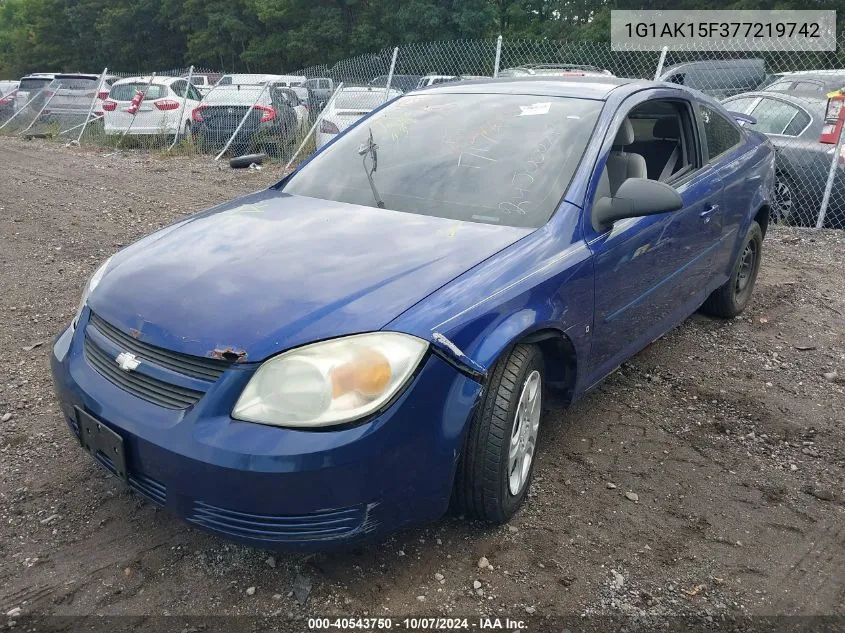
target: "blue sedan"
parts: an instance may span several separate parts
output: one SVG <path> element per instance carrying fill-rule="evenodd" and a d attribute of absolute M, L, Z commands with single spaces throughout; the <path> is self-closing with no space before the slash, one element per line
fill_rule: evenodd
<path fill-rule="evenodd" d="M 579 79 L 513 79 L 449 84 L 399 97 L 357 123 L 277 185 L 184 219 L 138 241 L 105 261 L 86 284 L 76 318 L 55 340 L 51 368 L 63 415 L 85 451 L 135 490 L 200 528 L 261 547 L 320 548 L 356 542 L 441 517 L 451 503 L 470 518 L 506 522 L 525 500 L 534 467 L 544 399 L 551 388 L 572 402 L 634 354 L 699 309 L 718 318 L 733 318 L 748 305 L 759 269 L 774 176 L 774 151 L 764 136 L 741 128 L 717 102 L 681 86 L 604 77 Z"/>

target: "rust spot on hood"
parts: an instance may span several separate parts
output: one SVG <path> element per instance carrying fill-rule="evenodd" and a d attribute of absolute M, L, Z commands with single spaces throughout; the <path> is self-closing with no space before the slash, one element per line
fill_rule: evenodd
<path fill-rule="evenodd" d="M 215 348 L 208 353 L 208 357 L 220 360 L 224 360 L 235 363 L 245 362 L 248 353 L 244 350 L 238 349 L 231 347 L 227 347 L 225 348 Z"/>

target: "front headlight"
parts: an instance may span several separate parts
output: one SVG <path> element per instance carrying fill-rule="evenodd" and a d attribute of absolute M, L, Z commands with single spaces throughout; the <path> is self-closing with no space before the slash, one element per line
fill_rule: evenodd
<path fill-rule="evenodd" d="M 406 384 L 426 352 L 429 343 L 411 335 L 389 332 L 379 332 L 350 336 L 305 346 L 282 354 L 263 363 L 244 389 L 233 410 L 232 417 L 240 420 L 287 427 L 322 427 L 344 423 L 365 417 L 381 407 Z"/>
<path fill-rule="evenodd" d="M 94 289 L 95 289 L 101 280 L 112 258 L 108 257 L 87 281 L 82 294 L 76 314 L 72 322 L 72 326 L 76 328 L 81 313 Z"/>

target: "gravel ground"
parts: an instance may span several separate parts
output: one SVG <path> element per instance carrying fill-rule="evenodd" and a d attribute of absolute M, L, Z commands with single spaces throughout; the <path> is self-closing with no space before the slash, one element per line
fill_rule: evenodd
<path fill-rule="evenodd" d="M 0 233 L 3 301 L 0 305 L 0 345 L 10 353 L 0 372 L 0 627 L 28 614 L 338 616 L 434 615 L 518 617 L 541 623 L 557 616 L 575 616 L 585 622 L 599 615 L 738 617 L 753 615 L 845 614 L 845 232 L 772 229 L 764 244 L 765 260 L 752 305 L 743 317 L 728 323 L 696 316 L 644 350 L 570 411 L 554 407 L 544 412 L 539 461 L 527 505 L 507 527 L 490 527 L 450 517 L 426 528 L 402 532 L 378 545 L 339 553 L 289 556 L 236 546 L 193 529 L 146 502 L 92 464 L 69 433 L 54 401 L 48 367 L 51 338 L 71 319 L 85 278 L 112 252 L 180 216 L 272 183 L 280 168 L 233 171 L 203 159 L 163 159 L 137 154 L 114 155 L 0 138 Z"/>

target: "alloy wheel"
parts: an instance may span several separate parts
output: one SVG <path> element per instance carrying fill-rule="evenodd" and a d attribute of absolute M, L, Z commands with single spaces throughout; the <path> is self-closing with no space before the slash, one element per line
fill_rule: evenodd
<path fill-rule="evenodd" d="M 509 491 L 514 497 L 520 494 L 528 479 L 535 452 L 541 413 L 541 401 L 542 393 L 540 372 L 535 370 L 529 374 L 524 383 L 518 403 L 509 447 L 508 472 Z"/>

